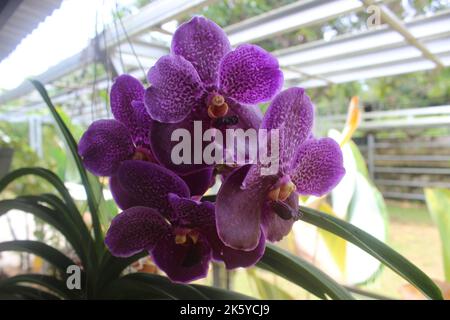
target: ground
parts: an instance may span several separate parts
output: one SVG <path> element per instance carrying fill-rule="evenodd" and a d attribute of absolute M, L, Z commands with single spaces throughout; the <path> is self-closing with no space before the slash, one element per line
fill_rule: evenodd
<path fill-rule="evenodd" d="M 434 279 L 443 280 L 444 276 L 442 255 L 441 248 L 441 243 L 438 230 L 433 224 L 428 213 L 427 209 L 424 205 L 395 202 L 388 202 L 388 211 L 390 216 L 389 237 L 388 241 L 389 245 L 403 255 L 422 270 L 429 276 Z M 374 284 L 367 286 L 367 288 L 383 295 L 400 298 L 400 287 L 407 283 L 405 281 L 387 268 L 385 268 L 380 277 Z"/>

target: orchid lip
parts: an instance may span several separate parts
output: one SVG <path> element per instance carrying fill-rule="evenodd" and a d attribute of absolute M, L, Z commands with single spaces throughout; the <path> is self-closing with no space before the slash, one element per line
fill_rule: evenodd
<path fill-rule="evenodd" d="M 291 180 L 289 176 L 285 176 L 281 178 L 280 178 L 278 182 L 274 185 L 276 186 L 270 190 L 267 195 L 268 199 L 274 201 L 285 201 L 292 193 L 296 191 L 296 187 L 295 185 Z"/>
<path fill-rule="evenodd" d="M 136 160 L 147 161 L 152 162 L 152 158 L 151 154 L 146 148 L 138 147 L 137 147 L 133 155 L 132 160 Z"/>
<path fill-rule="evenodd" d="M 175 231 L 175 243 L 179 245 L 187 244 L 191 242 L 192 244 L 196 244 L 198 240 L 199 235 L 198 231 L 192 229 L 186 228 L 177 228 Z"/>
<path fill-rule="evenodd" d="M 208 116 L 213 119 L 221 118 L 225 116 L 228 113 L 229 107 L 225 100 L 224 96 L 221 95 L 216 93 L 212 93 L 208 98 Z"/>

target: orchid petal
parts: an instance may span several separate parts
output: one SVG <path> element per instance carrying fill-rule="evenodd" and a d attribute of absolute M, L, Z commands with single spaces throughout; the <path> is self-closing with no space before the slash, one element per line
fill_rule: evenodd
<path fill-rule="evenodd" d="M 203 89 L 200 77 L 190 62 L 178 55 L 168 55 L 160 58 L 155 65 L 150 70 L 148 74 L 148 80 L 153 85 L 146 90 L 144 102 L 148 112 L 153 119 L 165 123 L 176 123 L 181 121 L 186 118 L 194 107 L 199 104 L 199 99 L 202 97 Z"/>
<path fill-rule="evenodd" d="M 313 125 L 314 111 L 311 101 L 302 88 L 290 88 L 281 92 L 275 97 L 264 116 L 261 128 L 266 129 L 280 129 L 280 167 L 284 170 L 290 167 L 295 153 L 302 143 L 310 136 Z"/>
<path fill-rule="evenodd" d="M 99 120 L 92 123 L 80 139 L 78 146 L 78 152 L 82 159 L 84 166 L 92 173 L 99 176 L 110 176 L 115 173 L 122 162 L 131 158 L 134 152 L 134 146 L 128 129 L 121 123 L 115 120 Z"/>
<path fill-rule="evenodd" d="M 205 85 L 217 85 L 219 64 L 224 55 L 231 50 L 231 46 L 225 33 L 216 23 L 203 17 L 193 17 L 191 20 L 181 25 L 174 34 L 172 40 L 172 53 L 182 56 L 191 63 L 197 71 L 200 77 Z"/>
<path fill-rule="evenodd" d="M 171 234 L 166 236 L 160 240 L 151 253 L 153 260 L 158 267 L 165 272 L 172 281 L 186 283 L 198 279 L 206 277 L 209 267 L 209 263 L 211 259 L 211 249 L 206 240 L 203 236 L 199 236 L 196 243 L 177 244 L 175 241 L 175 235 Z"/>
<path fill-rule="evenodd" d="M 172 211 L 168 202 L 167 197 L 169 193 L 173 193 L 183 197 L 189 197 L 189 191 L 188 187 L 182 179 L 170 171 L 156 164 L 142 161 L 130 160 L 125 162 L 118 168 L 117 177 L 121 188 L 125 190 L 129 194 L 134 195 L 128 200 L 135 200 L 134 206 L 144 206 L 156 209 L 164 216 L 168 217 Z"/>
<path fill-rule="evenodd" d="M 225 244 L 234 249 L 249 251 L 254 250 L 258 245 L 261 233 L 260 226 L 262 209 L 266 201 L 267 191 L 274 182 L 271 176 L 264 177 L 259 181 L 248 188 L 243 188 L 242 184 L 250 166 L 246 165 L 234 171 L 230 174 L 222 185 L 218 193 L 216 203 L 216 223 L 219 237 Z"/>
<path fill-rule="evenodd" d="M 220 89 L 228 96 L 240 103 L 247 104 L 254 104 L 268 101 L 281 89 L 283 81 L 283 75 L 279 67 L 277 59 L 263 49 L 256 45 L 241 45 L 241 46 L 225 55 L 220 64 L 219 85 Z"/>
<path fill-rule="evenodd" d="M 321 196 L 331 191 L 339 182 L 346 172 L 343 166 L 343 156 L 338 144 L 332 138 L 323 138 L 321 139 L 311 139 L 307 141 L 299 148 L 294 161 L 291 176 L 292 180 L 297 188 L 297 192 L 304 195 L 310 195 Z"/>
<path fill-rule="evenodd" d="M 119 257 L 129 257 L 145 249 L 150 251 L 162 237 L 170 231 L 170 226 L 166 220 L 156 210 L 145 207 L 132 207 L 116 216 L 112 221 L 105 238 L 105 243 L 113 255 Z"/>

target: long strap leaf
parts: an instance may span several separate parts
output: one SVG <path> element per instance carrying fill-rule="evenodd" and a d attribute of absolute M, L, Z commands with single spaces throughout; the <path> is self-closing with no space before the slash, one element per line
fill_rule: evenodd
<path fill-rule="evenodd" d="M 259 267 L 265 269 L 278 275 L 296 284 L 320 298 L 324 299 L 328 298 L 344 300 L 353 300 L 352 296 L 344 287 L 340 285 L 319 269 L 310 263 L 272 244 L 267 244 L 264 255 L 257 265 Z"/>
<path fill-rule="evenodd" d="M 352 243 L 382 262 L 398 274 L 415 286 L 427 296 L 431 299 L 442 300 L 442 293 L 432 280 L 423 272 L 408 260 L 385 244 L 366 232 L 344 221 L 316 210 L 305 207 L 300 207 L 300 210 L 303 215 L 300 219 L 337 235 Z"/>
<path fill-rule="evenodd" d="M 45 88 L 38 80 L 30 80 L 31 82 L 40 94 L 44 101 L 47 105 L 63 135 L 74 159 L 86 192 L 88 204 L 91 213 L 94 232 L 97 245 L 101 248 L 103 247 L 103 234 L 101 228 L 99 217 L 98 208 L 99 204 L 96 199 L 95 192 L 91 184 L 87 173 L 78 154 L 77 144 L 70 131 L 58 113 L 55 107 L 51 101 Z"/>
<path fill-rule="evenodd" d="M 1 285 L 0 283 L 0 300 L 4 299 L 9 300 L 15 300 L 19 299 L 30 300 L 60 300 L 60 297 L 54 294 L 49 293 L 49 292 L 26 285 L 13 284 Z"/>
<path fill-rule="evenodd" d="M 39 204 L 34 201 L 30 199 L 18 197 L 17 199 L 5 200 L 0 201 L 0 216 L 14 209 L 20 210 L 24 212 L 30 213 L 46 222 L 54 227 L 63 234 L 76 251 L 79 252 L 83 251 L 82 246 L 79 238 L 74 230 L 73 226 L 67 220 L 61 219 L 60 215 L 54 210 L 46 206 Z"/>
<path fill-rule="evenodd" d="M 123 279 L 132 280 L 138 282 L 140 286 L 150 285 L 156 287 L 161 290 L 168 295 L 176 299 L 187 299 L 204 300 L 209 298 L 192 286 L 185 284 L 178 284 L 171 282 L 168 278 L 153 274 L 145 273 L 132 273 L 120 278 Z"/>
<path fill-rule="evenodd" d="M 31 253 L 42 258 L 47 261 L 58 269 L 62 274 L 66 274 L 67 267 L 75 264 L 76 263 L 62 253 L 56 249 L 41 242 L 29 240 L 14 240 L 0 243 L 0 252 L 5 251 L 11 251 L 26 252 Z"/>
<path fill-rule="evenodd" d="M 5 279 L 0 282 L 0 292 L 4 287 L 7 292 L 9 285 L 22 284 L 30 284 L 37 285 L 41 286 L 62 297 L 65 299 L 78 299 L 81 297 L 77 294 L 77 290 L 69 290 L 63 281 L 51 276 L 38 274 L 25 274 L 15 276 Z"/>

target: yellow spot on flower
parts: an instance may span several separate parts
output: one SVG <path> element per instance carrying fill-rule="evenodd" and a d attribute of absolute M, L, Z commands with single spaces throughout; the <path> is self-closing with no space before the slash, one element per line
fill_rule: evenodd
<path fill-rule="evenodd" d="M 284 201 L 296 190 L 296 186 L 295 185 L 292 181 L 288 181 L 277 188 L 271 190 L 268 194 L 268 198 L 273 201 Z"/>
<path fill-rule="evenodd" d="M 177 234 L 175 238 L 175 243 L 178 244 L 182 244 L 186 243 L 187 239 L 187 238 L 186 234 Z"/>

